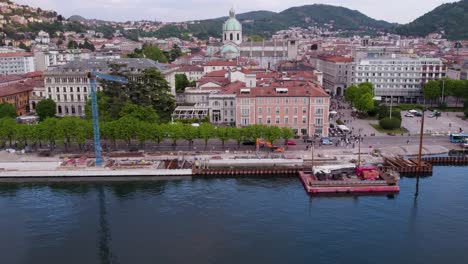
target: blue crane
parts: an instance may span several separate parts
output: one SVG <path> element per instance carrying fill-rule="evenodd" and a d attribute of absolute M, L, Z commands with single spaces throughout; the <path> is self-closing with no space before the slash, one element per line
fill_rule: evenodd
<path fill-rule="evenodd" d="M 99 120 L 96 91 L 97 93 L 97 85 L 96 81 L 98 78 L 101 79 L 115 82 L 120 83 L 128 83 L 128 80 L 124 77 L 105 74 L 98 72 L 88 72 L 88 78 L 90 79 L 91 93 L 92 120 L 93 124 L 94 142 L 95 156 L 96 162 L 95 160 L 96 166 L 101 166 L 102 164 L 101 148 L 100 139 L 99 124 Z"/>

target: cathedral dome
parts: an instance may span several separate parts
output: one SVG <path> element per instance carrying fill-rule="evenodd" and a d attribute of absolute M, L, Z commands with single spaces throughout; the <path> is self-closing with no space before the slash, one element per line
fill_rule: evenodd
<path fill-rule="evenodd" d="M 242 30 L 242 26 L 240 22 L 235 18 L 235 13 L 233 9 L 231 9 L 230 12 L 230 17 L 223 25 L 223 31 L 240 31 Z"/>

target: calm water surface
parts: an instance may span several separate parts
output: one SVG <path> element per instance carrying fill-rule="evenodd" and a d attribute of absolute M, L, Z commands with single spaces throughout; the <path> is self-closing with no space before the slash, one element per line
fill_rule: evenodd
<path fill-rule="evenodd" d="M 264 263 L 464 263 L 468 258 L 468 167 L 435 167 L 434 177 L 422 178 L 419 185 L 419 195 L 415 200 L 416 178 L 401 179 L 401 193 L 395 196 L 326 197 L 309 198 L 297 179 L 226 179 L 139 183 L 77 184 L 0 184 L 0 263 L 10 264 L 21 263 Z"/>

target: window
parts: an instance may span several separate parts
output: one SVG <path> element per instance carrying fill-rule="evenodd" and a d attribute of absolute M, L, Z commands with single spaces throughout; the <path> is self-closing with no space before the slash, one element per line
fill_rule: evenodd
<path fill-rule="evenodd" d="M 303 114 L 306 114 L 307 112 L 307 108 L 303 108 L 302 111 Z"/>
<path fill-rule="evenodd" d="M 278 107 L 276 107 L 276 112 L 275 110 L 276 114 L 278 114 L 280 113 L 280 108 Z"/>
<path fill-rule="evenodd" d="M 285 114 L 289 114 L 289 108 L 285 108 Z"/>
<path fill-rule="evenodd" d="M 249 109 L 247 108 L 242 108 L 241 111 L 242 115 L 245 116 L 247 115 L 248 117 L 249 113 Z"/>
<path fill-rule="evenodd" d="M 250 100 L 249 99 L 245 99 L 245 98 L 241 100 L 241 104 L 245 105 L 249 105 L 250 104 Z"/>
<path fill-rule="evenodd" d="M 67 101 L 67 95 L 65 93 L 64 97 L 64 101 Z"/>
<path fill-rule="evenodd" d="M 87 87 L 83 87 L 83 90 L 86 94 L 87 90 Z"/>
<path fill-rule="evenodd" d="M 262 114 L 262 108 L 260 106 L 258 109 L 258 114 Z"/>
<path fill-rule="evenodd" d="M 70 95 L 70 101 L 72 101 L 73 103 L 74 97 L 73 95 L 72 95 Z"/>
<path fill-rule="evenodd" d="M 80 87 L 77 87 L 77 92 L 80 92 Z"/>
<path fill-rule="evenodd" d="M 77 96 L 77 101 L 81 101 L 81 97 L 79 93 Z"/>
<path fill-rule="evenodd" d="M 280 117 L 277 116 L 275 119 L 275 123 L 278 124 L 280 123 Z"/>
<path fill-rule="evenodd" d="M 315 114 L 320 116 L 323 115 L 323 108 L 316 108 L 315 110 Z"/>
<path fill-rule="evenodd" d="M 267 110 L 267 114 L 270 114 L 271 112 L 271 108 L 268 107 Z"/>
<path fill-rule="evenodd" d="M 297 125 L 298 121 L 297 117 L 294 117 L 293 120 L 293 124 L 296 125 Z"/>
<path fill-rule="evenodd" d="M 59 93 L 60 91 L 59 87 L 56 87 L 56 92 Z"/>
<path fill-rule="evenodd" d="M 233 33 L 230 33 L 230 39 L 232 42 L 233 38 Z"/>
<path fill-rule="evenodd" d="M 60 95 L 58 95 L 60 94 L 56 95 L 57 99 L 57 101 L 60 101 Z"/>
<path fill-rule="evenodd" d="M 48 92 L 51 93 L 51 87 L 48 87 Z"/>
<path fill-rule="evenodd" d="M 307 104 L 307 98 L 303 98 L 303 104 Z"/>
<path fill-rule="evenodd" d="M 240 40 L 240 35 L 241 34 L 237 33 L 237 40 Z"/>
<path fill-rule="evenodd" d="M 323 98 L 316 98 L 315 101 L 316 104 L 323 104 L 324 103 Z"/>
<path fill-rule="evenodd" d="M 289 119 L 290 118 L 286 117 L 284 119 L 284 124 L 288 124 L 289 123 Z"/>
<path fill-rule="evenodd" d="M 323 124 L 323 118 L 316 118 L 315 121 L 315 125 L 322 126 Z"/>
<path fill-rule="evenodd" d="M 258 124 L 262 124 L 263 122 L 262 117 L 259 117 L 258 120 Z"/>
<path fill-rule="evenodd" d="M 297 114 L 298 112 L 298 108 L 294 108 L 294 114 Z"/>
<path fill-rule="evenodd" d="M 307 118 L 306 117 L 302 117 L 302 124 L 306 124 L 307 120 Z"/>
<path fill-rule="evenodd" d="M 267 117 L 267 124 L 270 124 L 271 122 L 271 117 Z"/>

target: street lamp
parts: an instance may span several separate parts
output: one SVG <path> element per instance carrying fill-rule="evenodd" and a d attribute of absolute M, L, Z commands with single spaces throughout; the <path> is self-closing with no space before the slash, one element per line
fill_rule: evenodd
<path fill-rule="evenodd" d="M 443 83 L 442 90 L 442 104 L 444 101 L 444 95 L 445 85 L 445 81 L 446 80 L 442 79 L 442 85 Z"/>
<path fill-rule="evenodd" d="M 359 132 L 358 145 L 358 168 L 361 164 L 361 136 L 362 128 L 359 128 Z"/>

